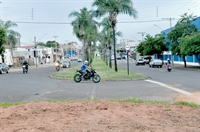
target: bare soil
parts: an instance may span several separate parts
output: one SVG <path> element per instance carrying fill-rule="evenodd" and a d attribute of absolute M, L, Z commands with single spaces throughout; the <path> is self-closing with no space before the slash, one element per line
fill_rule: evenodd
<path fill-rule="evenodd" d="M 105 100 L 94 101 L 69 102 L 31 102 L 26 104 L 22 104 L 17 106 L 11 106 L 6 108 L 0 107 L 0 131 L 3 132 L 200 132 L 200 112 L 198 108 L 190 107 L 189 106 L 175 105 L 147 104 L 139 103 L 121 102 Z"/>

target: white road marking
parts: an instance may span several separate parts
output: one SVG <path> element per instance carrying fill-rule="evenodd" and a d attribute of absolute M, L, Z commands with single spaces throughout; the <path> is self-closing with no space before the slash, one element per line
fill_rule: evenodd
<path fill-rule="evenodd" d="M 95 95 L 95 91 L 96 83 L 95 85 L 94 83 L 93 88 L 91 95 L 91 99 L 93 100 Z"/>
<path fill-rule="evenodd" d="M 145 81 L 157 84 L 161 86 L 172 90 L 186 95 L 190 96 L 194 95 L 191 93 L 186 91 L 173 87 L 167 85 L 163 83 L 151 80 L 148 79 L 146 80 Z"/>

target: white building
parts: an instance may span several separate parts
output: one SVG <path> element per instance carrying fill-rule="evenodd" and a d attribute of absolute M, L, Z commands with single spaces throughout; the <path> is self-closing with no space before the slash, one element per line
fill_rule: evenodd
<path fill-rule="evenodd" d="M 13 64 L 13 61 L 11 51 L 10 49 L 5 49 L 4 55 L 4 63 L 5 63 L 10 66 L 14 65 Z M 0 63 L 2 63 L 3 61 L 2 57 L 0 55 Z"/>

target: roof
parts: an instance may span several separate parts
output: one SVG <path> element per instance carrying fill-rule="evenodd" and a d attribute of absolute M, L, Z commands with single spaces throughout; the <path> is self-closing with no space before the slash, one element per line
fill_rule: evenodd
<path fill-rule="evenodd" d="M 199 31 L 200 29 L 200 17 L 198 17 L 194 20 L 191 20 L 191 23 L 195 25 Z M 166 33 L 167 35 L 170 31 L 170 28 L 169 28 L 167 29 L 166 29 L 162 31 L 160 32 L 162 33 Z M 174 28 L 173 26 L 172 29 Z"/>
<path fill-rule="evenodd" d="M 33 46 L 20 46 L 17 48 L 21 48 L 30 49 L 35 47 Z"/>

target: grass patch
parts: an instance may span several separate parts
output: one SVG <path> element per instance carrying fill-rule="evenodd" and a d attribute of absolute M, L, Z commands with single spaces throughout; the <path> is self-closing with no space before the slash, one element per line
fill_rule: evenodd
<path fill-rule="evenodd" d="M 176 101 L 175 104 L 178 105 L 182 105 L 186 106 L 195 107 L 197 108 L 200 107 L 200 105 L 196 104 L 192 102 L 180 101 Z"/>
<path fill-rule="evenodd" d="M 200 106 L 200 105 L 190 102 L 183 101 L 179 101 L 171 102 L 173 101 L 168 101 L 146 100 L 135 98 L 127 98 L 123 99 L 119 98 L 114 98 L 116 99 L 106 99 L 109 101 L 124 103 L 133 103 L 134 106 L 139 106 L 139 104 L 143 104 L 158 105 L 178 105 L 187 106 L 195 108 L 199 108 Z M 75 100 L 52 100 L 40 101 L 38 100 L 30 102 L 11 102 L 13 103 L 8 102 L 0 103 L 0 107 L 2 107 L 6 108 L 11 106 L 15 106 L 28 103 L 32 103 L 47 102 L 57 103 L 58 102 L 62 103 L 67 102 L 71 103 L 76 102 L 78 102 L 93 101 L 97 102 L 102 100 L 98 98 L 94 98 L 93 100 L 89 99 Z M 166 108 L 164 109 L 162 110 L 164 111 L 171 111 L 171 108 Z M 199 109 L 199 113 L 200 115 L 200 111 Z"/>
<path fill-rule="evenodd" d="M 200 105 L 192 102 L 182 101 L 177 101 L 173 102 L 169 101 L 164 101 L 150 100 L 146 100 L 134 98 L 128 98 L 122 99 L 118 98 L 120 99 L 116 98 L 118 99 L 111 99 L 112 101 L 125 102 L 129 102 L 137 104 L 153 104 L 158 105 L 156 104 L 161 105 L 161 104 L 164 105 L 180 105 L 192 107 L 199 108 L 200 106 Z"/>
<path fill-rule="evenodd" d="M 104 61 L 99 58 L 101 57 L 98 57 L 93 60 L 92 66 L 100 76 L 101 77 L 101 81 L 109 81 L 114 80 L 118 81 L 127 80 L 138 80 L 147 79 L 148 77 L 138 73 L 132 72 L 134 71 L 129 71 L 129 76 L 127 73 L 127 69 L 122 67 L 118 66 L 118 72 L 115 72 L 114 69 L 114 64 L 112 64 L 112 68 L 106 65 Z M 81 64 L 75 67 L 71 68 L 52 74 L 52 77 L 54 77 L 62 79 L 73 79 L 73 78 L 75 74 L 77 69 L 80 69 L 81 65 Z"/>
<path fill-rule="evenodd" d="M 0 107 L 6 108 L 12 106 L 16 106 L 22 104 L 26 104 L 28 102 L 7 102 L 9 103 L 5 102 L 4 103 L 0 103 Z"/>

